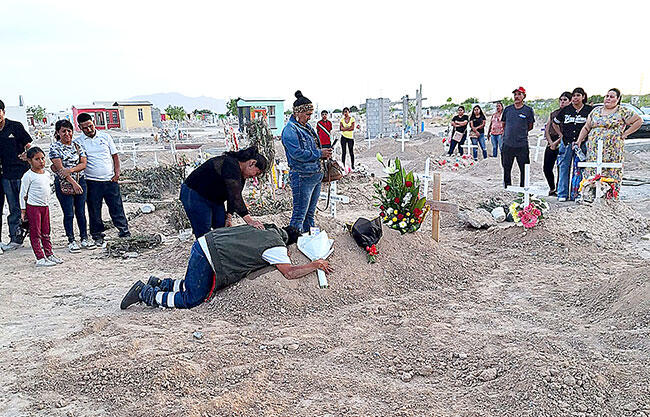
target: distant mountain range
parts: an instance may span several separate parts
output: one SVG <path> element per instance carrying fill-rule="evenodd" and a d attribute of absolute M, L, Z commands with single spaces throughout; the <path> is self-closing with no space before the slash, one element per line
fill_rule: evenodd
<path fill-rule="evenodd" d="M 145 100 L 150 102 L 161 110 L 164 110 L 168 105 L 181 106 L 189 113 L 196 109 L 200 110 L 207 109 L 219 114 L 226 114 L 226 100 L 203 96 L 197 97 L 189 97 L 179 93 L 171 92 L 173 93 L 158 93 L 147 95 L 141 95 L 132 97 L 127 100 Z"/>

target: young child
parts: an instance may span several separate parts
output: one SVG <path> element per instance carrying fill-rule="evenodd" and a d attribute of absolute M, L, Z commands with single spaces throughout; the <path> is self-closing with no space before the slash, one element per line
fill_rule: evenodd
<path fill-rule="evenodd" d="M 36 266 L 52 266 L 64 262 L 53 254 L 50 238 L 50 225 L 48 201 L 51 190 L 49 178 L 45 171 L 45 156 L 43 150 L 35 146 L 27 150 L 27 158 L 32 168 L 24 174 L 21 181 L 20 196 L 21 220 L 28 219 L 31 245 L 37 259 Z"/>

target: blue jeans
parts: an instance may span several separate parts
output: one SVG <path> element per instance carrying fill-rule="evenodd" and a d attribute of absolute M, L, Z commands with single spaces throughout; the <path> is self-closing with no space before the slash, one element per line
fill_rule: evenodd
<path fill-rule="evenodd" d="M 20 226 L 21 211 L 19 202 L 19 198 L 21 185 L 21 179 L 6 179 L 2 178 L 2 183 L 9 209 L 9 214 L 7 218 L 10 240 L 12 242 L 22 243 L 22 239 L 19 232 Z"/>
<path fill-rule="evenodd" d="M 503 143 L 502 140 L 502 135 L 489 135 L 491 136 L 492 146 L 492 154 L 493 158 L 498 156 L 498 151 L 502 150 Z"/>
<path fill-rule="evenodd" d="M 83 194 L 79 195 L 66 195 L 61 192 L 60 185 L 61 181 L 58 176 L 55 179 L 55 190 L 56 196 L 61 206 L 63 213 L 63 221 L 65 232 L 69 242 L 75 241 L 73 221 L 76 216 L 79 235 L 81 240 L 87 239 L 87 223 L 85 209 L 87 194 L 87 186 L 85 177 L 80 177 L 78 182 L 83 190 Z"/>
<path fill-rule="evenodd" d="M 569 199 L 569 187 L 572 168 L 574 155 L 574 152 L 571 144 L 566 145 L 562 140 L 559 145 L 557 158 L 558 174 L 557 197 L 562 198 Z"/>
<path fill-rule="evenodd" d="M 482 151 L 483 157 L 483 159 L 486 159 L 487 157 L 486 143 L 484 134 L 479 134 L 481 135 L 477 138 L 471 138 L 472 144 L 475 145 L 480 145 Z M 472 148 L 474 161 L 478 159 L 477 158 L 478 151 L 476 148 Z"/>
<path fill-rule="evenodd" d="M 216 203 L 204 198 L 200 194 L 183 183 L 181 186 L 180 198 L 191 225 L 194 234 L 197 239 L 213 229 L 220 228 L 225 226 L 225 207 L 223 203 Z"/>
<path fill-rule="evenodd" d="M 305 174 L 293 171 L 290 171 L 290 182 L 292 190 L 293 204 L 293 210 L 290 225 L 296 228 L 302 232 L 306 232 L 315 225 L 314 216 L 320 193 L 323 174 L 322 172 L 311 173 Z"/>
<path fill-rule="evenodd" d="M 211 290 L 214 280 L 214 272 L 203 251 L 197 240 L 192 246 L 186 274 L 184 279 L 178 286 L 182 288 L 178 291 L 174 292 L 175 280 L 171 279 L 166 279 L 162 280 L 160 287 L 155 289 L 155 298 L 158 292 L 163 292 L 161 305 L 167 307 L 184 308 L 188 309 L 199 305 L 205 301 Z M 169 297 L 173 297 L 173 303 L 170 303 Z"/>
<path fill-rule="evenodd" d="M 121 237 L 129 236 L 128 223 L 124 211 L 119 186 L 117 182 L 87 180 L 87 204 L 91 238 L 96 239 L 104 237 L 104 226 L 101 213 L 102 205 L 102 201 L 106 202 L 113 225 L 118 229 L 119 235 Z"/>

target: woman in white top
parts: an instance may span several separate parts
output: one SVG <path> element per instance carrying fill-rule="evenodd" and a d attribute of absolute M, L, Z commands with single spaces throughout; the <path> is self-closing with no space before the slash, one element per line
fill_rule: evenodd
<path fill-rule="evenodd" d="M 31 168 L 22 176 L 19 201 L 21 209 L 21 221 L 29 221 L 29 232 L 31 245 L 37 259 L 36 266 L 53 266 L 62 262 L 53 252 L 50 237 L 49 198 L 51 192 L 49 176 L 45 172 L 45 156 L 43 150 L 36 146 L 30 148 L 27 152 L 27 158 Z"/>

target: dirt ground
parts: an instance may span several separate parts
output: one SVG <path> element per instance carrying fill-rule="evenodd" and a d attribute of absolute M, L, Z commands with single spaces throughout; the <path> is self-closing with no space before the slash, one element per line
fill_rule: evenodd
<path fill-rule="evenodd" d="M 385 228 L 378 263 L 370 265 L 343 227 L 346 222 L 377 216 L 372 198 L 374 178 L 353 174 L 339 182 L 339 193 L 352 197 L 352 204 L 339 206 L 336 220 L 319 212 L 316 222 L 336 240 L 329 289 L 318 289 L 316 274 L 288 282 L 276 270 L 245 280 L 217 294 L 211 302 L 188 311 L 153 309 L 138 305 L 121 312 L 119 302 L 136 278 L 183 276 L 191 242 L 178 240 L 167 230 L 164 209 L 132 220 L 132 232 L 148 233 L 158 231 L 169 236 L 163 246 L 129 259 L 107 258 L 98 250 L 67 254 L 59 204 L 52 199 L 54 251 L 66 261 L 59 267 L 36 269 L 30 245 L 0 256 L 0 416 L 603 416 L 650 416 L 650 241 L 640 239 L 648 232 L 648 193 L 630 192 L 631 198 L 597 207 L 554 202 L 546 219 L 532 232 L 505 222 L 486 230 L 471 230 L 451 215 L 443 214 L 440 244 L 430 238 L 430 220 L 415 234 L 403 236 Z M 487 201 L 508 201 L 515 196 L 502 190 L 499 160 L 491 158 L 460 169 L 443 168 L 443 198 L 469 210 Z M 439 136 L 426 134 L 407 143 L 404 155 L 396 142 L 386 138 L 371 145 L 357 140 L 358 161 L 375 174 L 381 173 L 374 156 L 380 150 L 386 158 L 402 155 L 408 167 L 422 172 L 427 155 L 437 159 L 443 152 Z M 626 156 L 626 173 L 638 177 L 649 177 L 649 153 Z M 530 167 L 534 185 L 545 185 L 539 161 Z M 262 220 L 286 224 L 291 212 L 263 216 Z M 294 264 L 307 261 L 294 247 L 289 251 Z M 128 203 L 127 212 L 136 212 L 140 205 Z"/>

